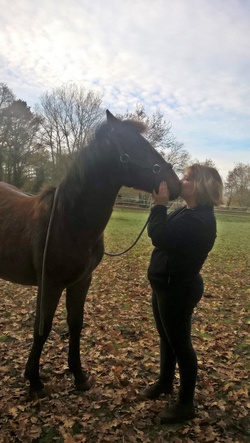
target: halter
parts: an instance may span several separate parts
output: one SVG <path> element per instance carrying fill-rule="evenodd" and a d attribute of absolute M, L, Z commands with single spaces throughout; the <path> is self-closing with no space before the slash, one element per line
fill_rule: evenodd
<path fill-rule="evenodd" d="M 158 174 L 163 171 L 166 170 L 172 169 L 172 165 L 168 163 L 167 164 L 166 166 L 162 167 L 158 164 L 151 165 L 147 163 L 130 157 L 130 155 L 123 151 L 122 144 L 117 138 L 116 138 L 115 142 L 118 150 L 120 163 L 124 166 L 125 171 L 129 177 L 129 172 L 130 171 L 126 170 L 126 166 L 130 163 L 131 164 L 136 165 L 143 169 L 150 170 L 155 174 Z M 114 127 L 111 130 L 109 135 L 113 138 L 112 136 L 116 134 L 116 131 Z"/>
<path fill-rule="evenodd" d="M 120 154 L 120 162 L 125 165 L 130 163 L 138 166 L 144 169 L 150 170 L 155 174 L 159 174 L 161 171 L 166 170 L 172 169 L 172 165 L 170 164 L 167 165 L 162 168 L 161 167 L 159 164 L 150 165 L 135 159 L 131 159 L 129 155 L 127 153 L 124 153 Z"/>

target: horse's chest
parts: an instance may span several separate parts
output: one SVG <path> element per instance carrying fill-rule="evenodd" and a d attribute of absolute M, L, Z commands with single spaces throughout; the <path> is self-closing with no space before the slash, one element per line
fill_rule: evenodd
<path fill-rule="evenodd" d="M 56 248 L 54 246 L 48 254 L 48 270 L 55 275 L 56 278 L 62 278 L 66 285 L 67 284 L 71 283 L 83 277 L 89 278 L 88 277 L 98 265 L 103 257 L 104 249 L 102 236 L 96 241 L 91 241 L 91 239 L 78 239 L 78 241 L 73 240 L 69 242 L 65 240 L 61 242 L 60 247 Z"/>

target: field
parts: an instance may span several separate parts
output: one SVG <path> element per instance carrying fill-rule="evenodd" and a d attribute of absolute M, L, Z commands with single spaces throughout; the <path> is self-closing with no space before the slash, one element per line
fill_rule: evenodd
<path fill-rule="evenodd" d="M 203 268 L 203 275 L 205 282 L 205 294 L 194 315 L 193 326 L 193 342 L 198 355 L 199 371 L 196 394 L 197 418 L 181 425 L 161 426 L 157 423 L 157 414 L 170 402 L 175 401 L 178 390 L 178 376 L 173 397 L 169 399 L 163 398 L 156 401 L 141 401 L 138 395 L 141 389 L 158 377 L 158 340 L 151 311 L 150 290 L 146 275 L 148 263 L 152 247 L 145 232 L 136 246 L 127 254 L 117 257 L 105 257 L 95 272 L 85 309 L 85 322 L 81 344 L 83 365 L 90 374 L 93 384 L 91 391 L 80 394 L 74 390 L 71 376 L 67 369 L 67 353 L 68 339 L 63 296 L 55 317 L 53 329 L 44 350 L 41 362 L 41 371 L 45 377 L 48 395 L 45 399 L 28 398 L 28 385 L 23 376 L 24 367 L 32 341 L 36 288 L 28 288 L 11 284 L 0 280 L 1 303 L 0 308 L 0 442 L 45 443 L 103 442 L 132 443 L 183 443 L 201 442 L 246 443 L 250 438 L 250 425 L 249 421 L 250 401 L 248 396 L 250 367 L 248 334 L 250 325 L 249 307 L 250 235 L 250 217 L 217 214 L 218 234 L 215 246 Z M 142 211 L 115 210 L 105 233 L 106 250 L 114 252 L 122 250 L 131 244 L 146 221 L 147 213 Z"/>

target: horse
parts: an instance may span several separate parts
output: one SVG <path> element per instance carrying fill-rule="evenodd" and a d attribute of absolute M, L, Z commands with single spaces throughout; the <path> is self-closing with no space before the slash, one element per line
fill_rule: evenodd
<path fill-rule="evenodd" d="M 151 145 L 142 134 L 146 128 L 142 122 L 131 120 L 119 120 L 107 110 L 105 120 L 97 127 L 89 144 L 82 148 L 57 188 L 49 187 L 35 195 L 28 195 L 11 185 L 0 182 L 0 278 L 19 284 L 37 286 L 37 298 L 32 347 L 26 364 L 24 374 L 29 383 L 29 392 L 41 397 L 47 394 L 39 373 L 40 356 L 51 329 L 54 315 L 62 292 L 66 289 L 66 304 L 69 335 L 68 366 L 73 376 L 76 389 L 82 391 L 90 390 L 91 384 L 88 375 L 81 366 L 80 345 L 80 336 L 83 324 L 84 304 L 91 281 L 93 271 L 101 261 L 104 253 L 103 233 L 112 213 L 116 198 L 121 186 L 131 187 L 148 192 L 158 189 L 160 181 L 167 180 L 171 199 L 177 198 L 180 191 L 180 181 L 172 168 Z"/>

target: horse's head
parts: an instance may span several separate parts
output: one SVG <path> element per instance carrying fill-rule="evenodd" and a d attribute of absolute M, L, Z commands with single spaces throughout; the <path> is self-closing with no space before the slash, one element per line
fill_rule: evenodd
<path fill-rule="evenodd" d="M 130 120 L 126 120 L 122 121 L 115 117 L 107 110 L 107 120 L 111 136 L 116 143 L 119 156 L 120 173 L 122 182 L 122 185 L 139 189 L 147 192 L 158 191 L 159 185 L 162 180 L 167 181 L 170 192 L 170 199 L 173 200 L 179 196 L 180 190 L 180 183 L 179 179 L 173 170 L 171 164 L 167 163 L 157 151 L 153 147 L 141 134 L 146 131 L 146 126 L 141 122 Z"/>

